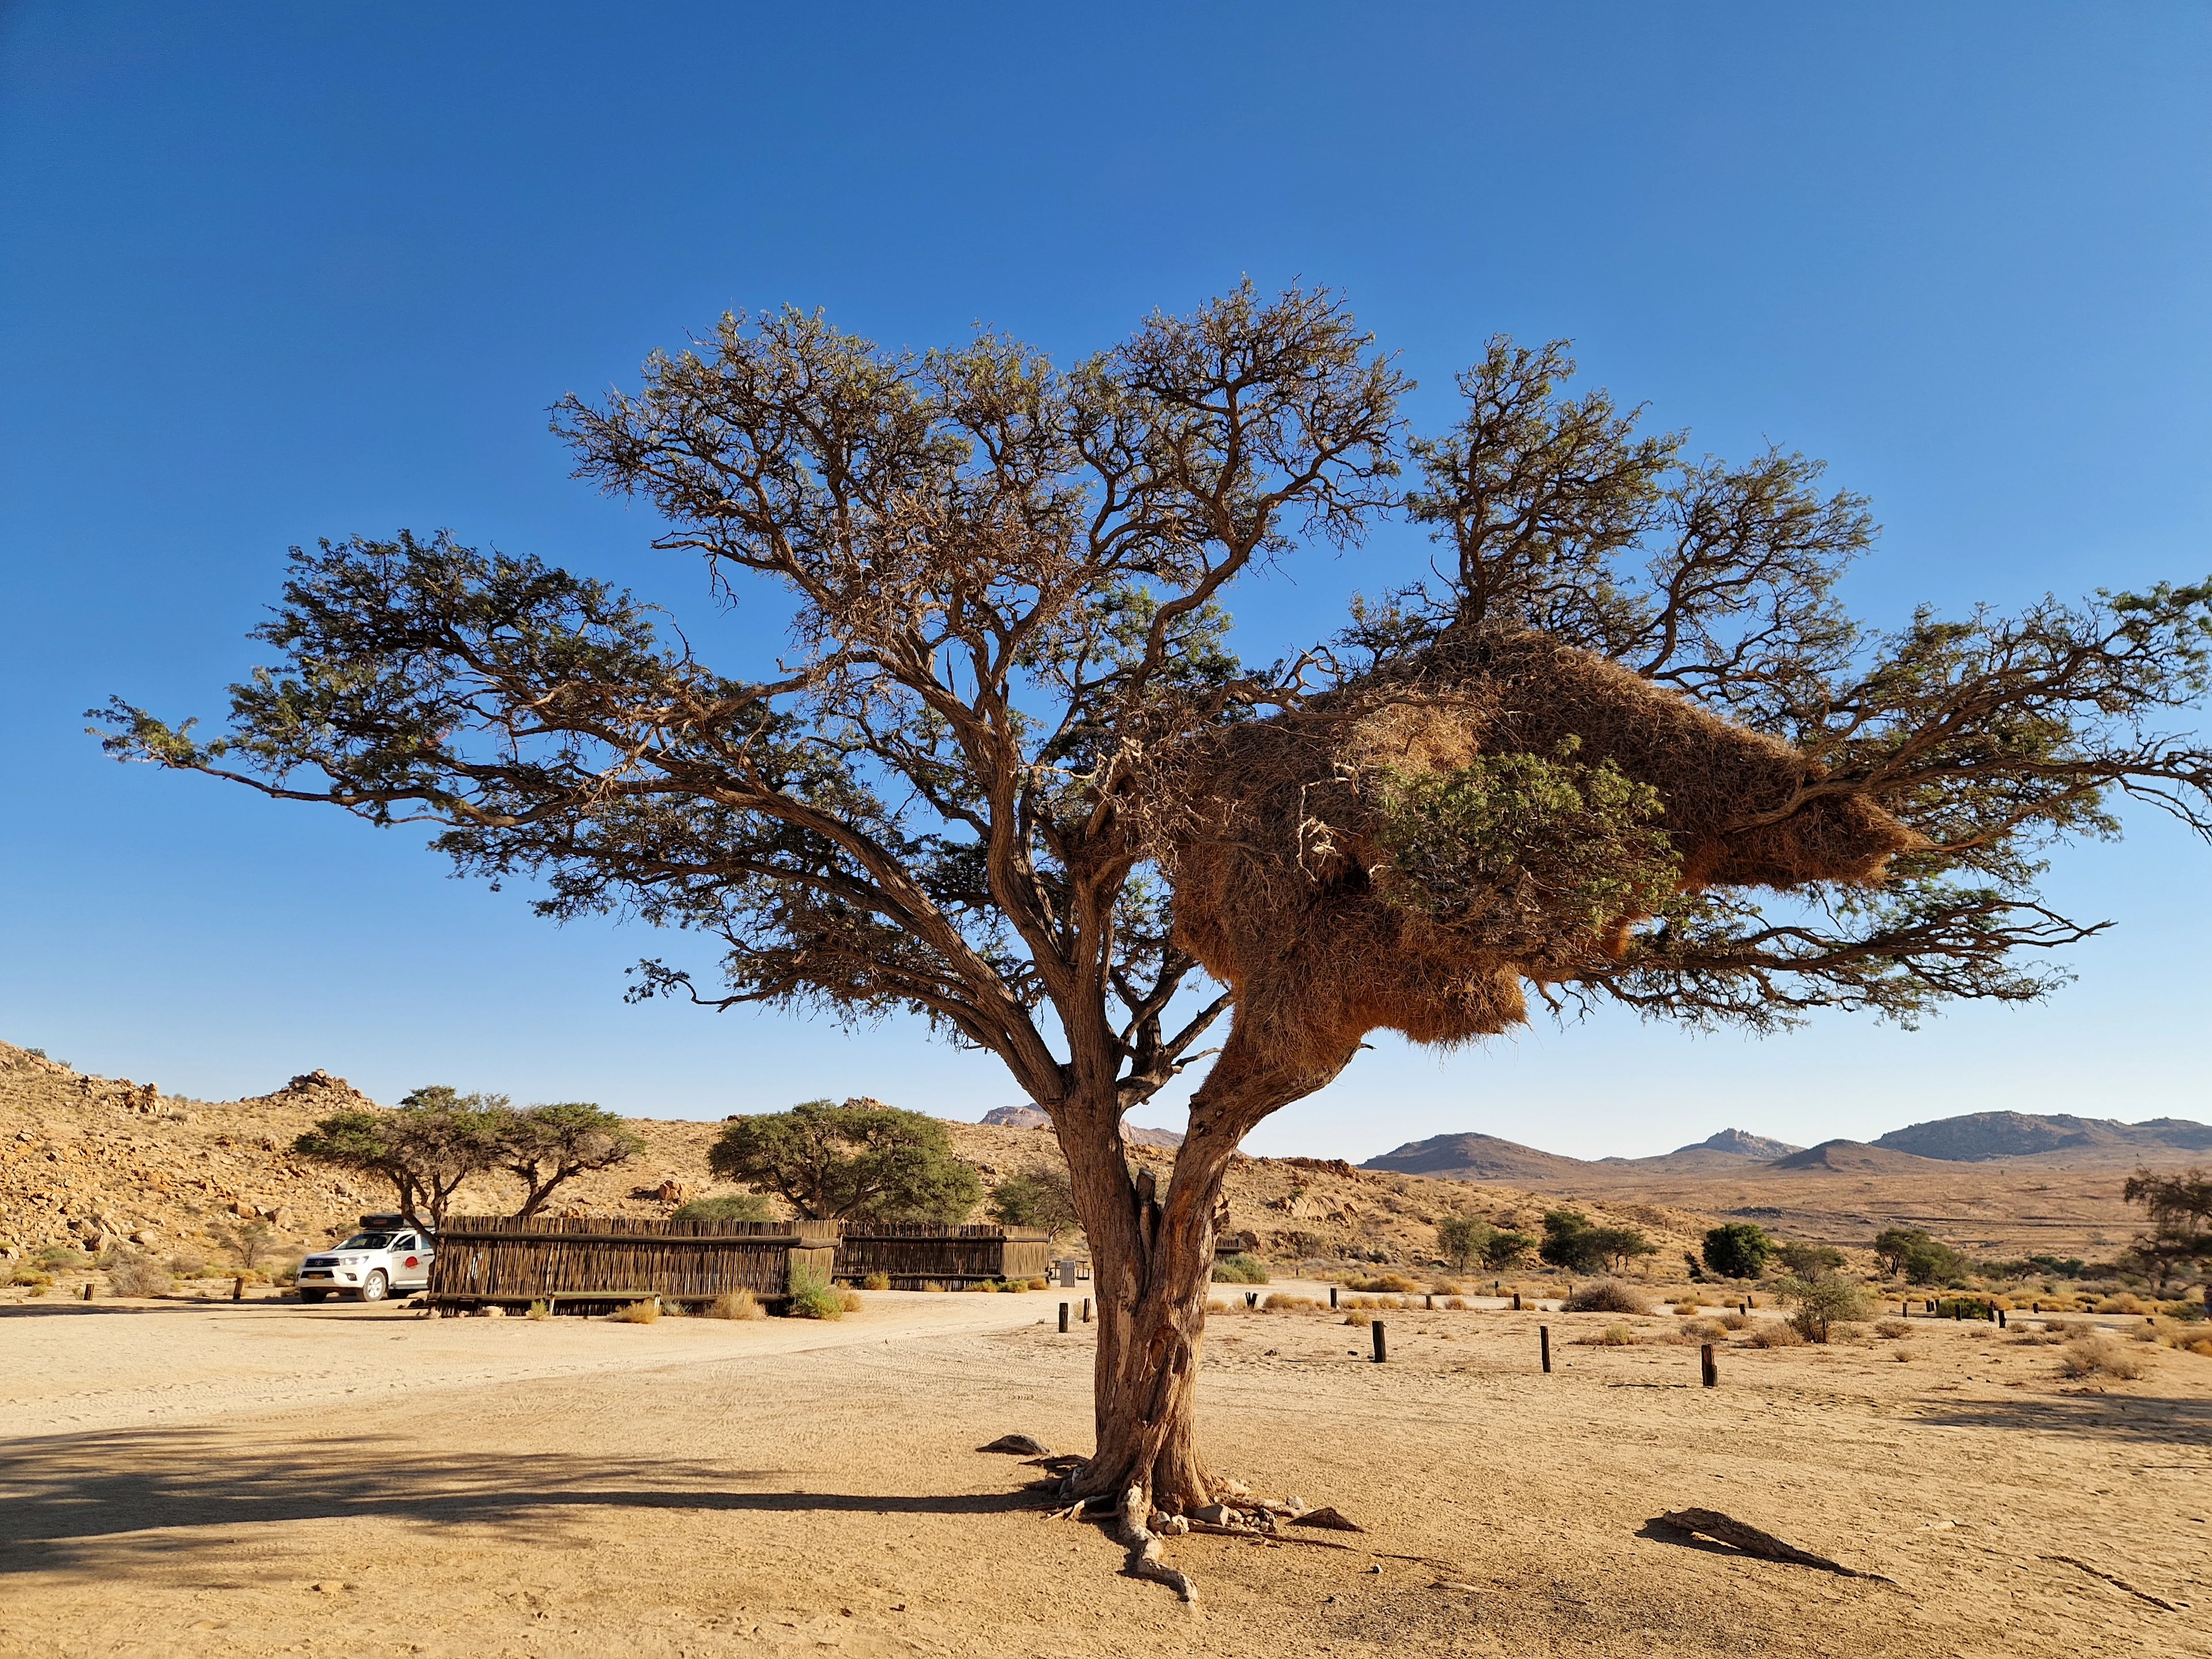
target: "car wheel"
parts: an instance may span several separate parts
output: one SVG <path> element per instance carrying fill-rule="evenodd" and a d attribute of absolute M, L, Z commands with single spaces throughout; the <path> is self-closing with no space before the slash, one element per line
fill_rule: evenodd
<path fill-rule="evenodd" d="M 388 1296 L 388 1278 L 381 1270 L 371 1273 L 363 1283 L 360 1293 L 361 1299 L 365 1303 L 380 1302 Z"/>
<path fill-rule="evenodd" d="M 303 1290 L 299 1292 L 300 1300 L 304 1304 L 319 1304 L 324 1300 L 327 1292 L 322 1290 Z"/>

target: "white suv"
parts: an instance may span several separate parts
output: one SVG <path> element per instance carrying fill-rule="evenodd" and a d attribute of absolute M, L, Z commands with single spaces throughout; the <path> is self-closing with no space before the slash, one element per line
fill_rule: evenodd
<path fill-rule="evenodd" d="M 402 1216 L 378 1215 L 361 1217 L 362 1230 L 327 1252 L 309 1255 L 303 1261 L 296 1280 L 301 1301 L 314 1304 L 332 1293 L 354 1297 L 364 1302 L 379 1302 L 395 1292 L 406 1293 L 426 1287 L 434 1253 L 431 1235 L 406 1224 Z"/>

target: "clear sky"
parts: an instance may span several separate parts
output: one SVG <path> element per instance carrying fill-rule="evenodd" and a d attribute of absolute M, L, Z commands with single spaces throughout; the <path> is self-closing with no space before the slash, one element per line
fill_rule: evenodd
<path fill-rule="evenodd" d="M 624 1006 L 622 969 L 641 956 L 709 953 L 638 928 L 540 924 L 520 894 L 453 880 L 411 835 L 102 758 L 80 713 L 114 692 L 167 714 L 220 714 L 291 543 L 434 527 L 634 583 L 707 633 L 718 665 L 739 672 L 775 641 L 754 617 L 714 615 L 697 568 L 647 555 L 648 520 L 571 481 L 544 412 L 566 391 L 601 392 L 731 307 L 797 302 L 892 344 L 950 343 L 984 321 L 1068 358 L 1235 283 L 1335 284 L 1417 379 L 1416 418 L 1443 418 L 1452 376 L 1493 332 L 1574 338 L 1586 375 L 1734 458 L 1771 440 L 1827 459 L 1832 482 L 1871 494 L 1887 535 L 1850 592 L 1878 619 L 2212 571 L 2212 14 L 2200 5 L 1111 5 L 92 4 L 0 3 L 0 1035 L 95 1071 L 223 1098 L 322 1066 L 387 1099 L 428 1080 L 660 1115 L 710 1116 L 856 1092 L 962 1118 L 1019 1097 L 993 1062 L 932 1044 L 908 1024 L 855 1035 L 780 1017 Z M 2212 975 L 2203 948 L 2212 854 L 2157 819 L 2062 859 L 2051 892 L 2113 930 L 2071 954 L 2078 983 L 2035 1010 L 1960 1010 L 1912 1034 L 1838 1018 L 1781 1039 L 1695 1038 L 1613 1014 L 1439 1056 L 1382 1041 L 1333 1088 L 1264 1125 L 1254 1149 L 1363 1158 L 1419 1135 L 1476 1128 L 1579 1156 L 1655 1153 L 1732 1124 L 1804 1143 L 1979 1109 L 2212 1117 Z M 1402 534 L 1239 597 L 1241 637 L 1255 654 L 1328 631 L 1353 587 L 1377 588 L 1422 552 Z"/>

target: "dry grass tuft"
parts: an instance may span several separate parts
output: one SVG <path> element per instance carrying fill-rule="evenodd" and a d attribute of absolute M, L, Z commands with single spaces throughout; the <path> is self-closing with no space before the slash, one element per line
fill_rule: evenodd
<path fill-rule="evenodd" d="M 847 1289 L 836 1292 L 842 1310 L 849 1313 L 862 1311 L 866 1304 L 861 1297 L 855 1291 Z"/>
<path fill-rule="evenodd" d="M 1316 1299 L 1287 1292 L 1274 1292 L 1268 1295 L 1261 1304 L 1263 1312 L 1284 1313 L 1312 1310 L 1321 1306 Z"/>
<path fill-rule="evenodd" d="M 1357 1291 L 1399 1294 L 1414 1292 L 1420 1289 L 1415 1281 L 1397 1273 L 1386 1273 L 1367 1278 L 1352 1278 L 1345 1280 L 1346 1287 Z"/>
<path fill-rule="evenodd" d="M 1719 1322 L 1725 1330 L 1740 1331 L 1747 1328 L 1753 1322 L 1748 1316 L 1738 1311 L 1731 1311 L 1722 1316 Z"/>
<path fill-rule="evenodd" d="M 173 1288 L 174 1279 L 166 1266 L 137 1251 L 118 1250 L 108 1258 L 103 1268 L 112 1291 L 116 1295 L 129 1297 L 149 1297 L 162 1295 Z"/>
<path fill-rule="evenodd" d="M 1616 1323 L 1608 1326 L 1595 1335 L 1580 1339 L 1584 1345 L 1613 1347 L 1637 1346 L 1640 1340 L 1635 1331 L 1626 1325 Z"/>
<path fill-rule="evenodd" d="M 549 1304 L 543 1300 L 532 1302 L 527 1311 L 526 1317 L 534 1322 L 541 1322 L 548 1320 L 552 1316 Z"/>
<path fill-rule="evenodd" d="M 1783 1321 L 1761 1321 L 1747 1340 L 1747 1346 L 1765 1349 L 1803 1346 L 1805 1339 L 1791 1324 Z"/>
<path fill-rule="evenodd" d="M 1444 1305 L 1449 1310 L 1457 1311 L 1468 1310 L 1468 1304 L 1462 1297 L 1455 1295 L 1449 1297 Z"/>
<path fill-rule="evenodd" d="M 1902 1345 L 1889 1352 L 1891 1358 L 1897 1363 L 1913 1363 L 1920 1358 L 1919 1351 Z"/>
<path fill-rule="evenodd" d="M 891 1289 L 890 1276 L 881 1271 L 867 1274 L 863 1281 L 863 1289 L 873 1291 L 884 1291 Z"/>
<path fill-rule="evenodd" d="M 1701 1304 L 1693 1298 L 1683 1297 L 1676 1300 L 1672 1306 L 1672 1312 L 1678 1316 L 1694 1316 L 1701 1311 Z"/>
<path fill-rule="evenodd" d="M 1347 1326 L 1367 1328 L 1371 1322 L 1370 1316 L 1365 1312 L 1356 1310 L 1346 1313 L 1341 1322 Z"/>
<path fill-rule="evenodd" d="M 612 1322 L 643 1324 L 655 1322 L 660 1318 L 662 1311 L 658 1297 L 647 1297 L 630 1303 L 610 1316 Z"/>
<path fill-rule="evenodd" d="M 2081 1378 L 2101 1376 L 2120 1380 L 2135 1380 L 2144 1375 L 2148 1368 L 2144 1358 L 2106 1334 L 2076 1338 L 2064 1345 L 2058 1361 L 2062 1373 L 2069 1377 Z"/>
<path fill-rule="evenodd" d="M 1909 1334 L 1911 1329 L 1911 1322 L 1903 1318 L 1887 1317 L 1875 1322 L 1875 1329 L 1879 1337 L 1888 1340 L 1899 1340 Z"/>

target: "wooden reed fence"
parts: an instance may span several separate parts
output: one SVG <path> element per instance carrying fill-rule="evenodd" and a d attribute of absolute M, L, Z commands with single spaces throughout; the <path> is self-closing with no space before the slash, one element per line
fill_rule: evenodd
<path fill-rule="evenodd" d="M 676 1303 L 708 1303 L 741 1288 L 766 1301 L 787 1297 L 794 1269 L 829 1278 L 836 1270 L 837 1229 L 834 1224 L 656 1220 L 584 1217 L 538 1218 L 524 1222 L 498 1218 L 452 1218 L 439 1237 L 425 1300 L 434 1307 L 546 1304 L 585 1312 L 653 1297 Z"/>
<path fill-rule="evenodd" d="M 1048 1233 L 990 1225 L 946 1226 L 939 1224 L 878 1224 L 843 1223 L 836 1252 L 836 1276 L 857 1282 L 878 1273 L 887 1276 L 895 1289 L 917 1289 L 932 1283 L 953 1286 L 988 1280 L 1024 1279 L 1048 1276 L 1052 1248 Z"/>

